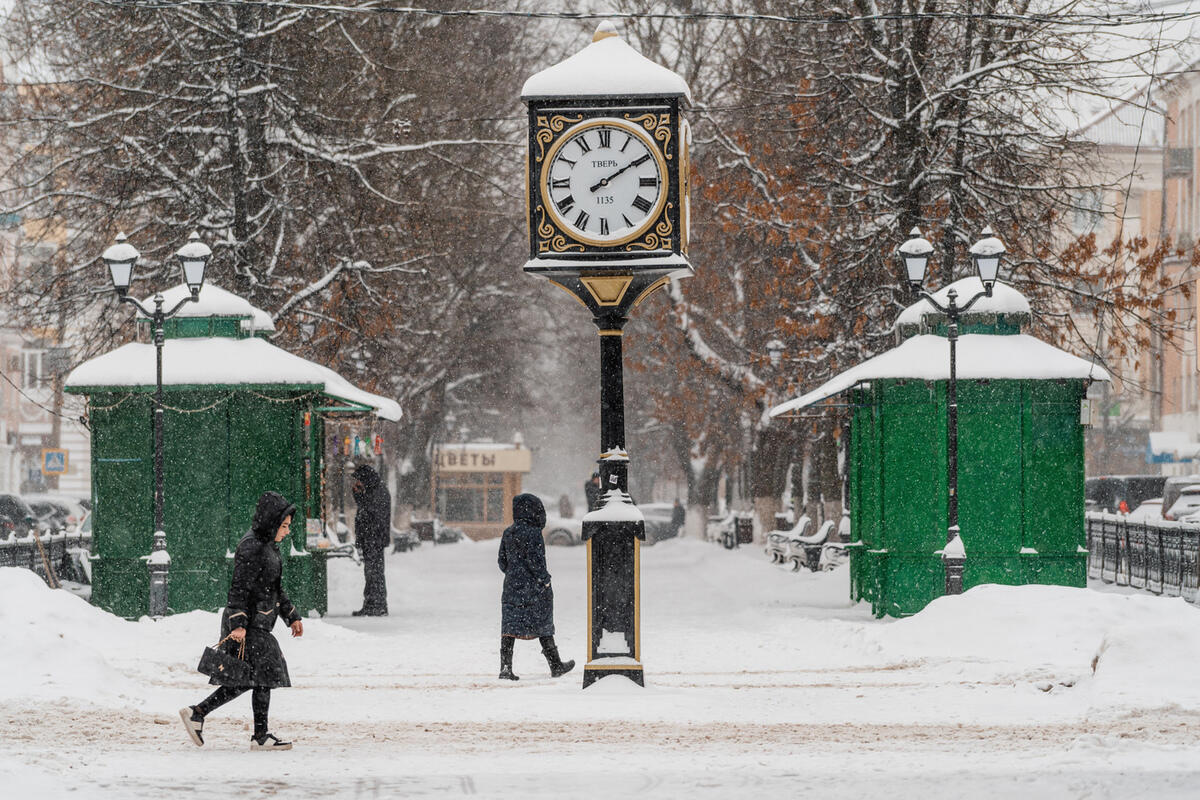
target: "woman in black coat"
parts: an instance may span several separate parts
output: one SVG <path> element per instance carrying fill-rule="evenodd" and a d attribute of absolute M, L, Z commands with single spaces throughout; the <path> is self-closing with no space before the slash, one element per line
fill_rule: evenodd
<path fill-rule="evenodd" d="M 505 575 L 502 596 L 501 666 L 500 679 L 520 680 L 511 670 L 515 639 L 539 639 L 553 677 L 558 677 L 573 669 L 575 661 L 562 662 L 554 641 L 553 594 L 550 575 L 547 570 L 542 532 L 546 522 L 544 506 L 539 498 L 531 494 L 520 494 L 513 499 L 513 524 L 503 532 L 498 553 L 498 566 Z"/>
<path fill-rule="evenodd" d="M 277 619 L 282 617 L 295 638 L 303 635 L 303 626 L 299 615 L 283 589 L 281 581 L 282 561 L 278 545 L 288 534 L 296 508 L 277 492 L 266 492 L 259 498 L 250 531 L 239 542 L 234 558 L 234 569 L 226 608 L 222 616 L 221 637 L 245 646 L 245 660 L 252 666 L 252 678 L 245 683 L 211 678 L 209 682 L 220 687 L 199 704 L 181 709 L 180 715 L 191 739 L 198 746 L 203 745 L 204 718 L 215 709 L 251 689 L 254 731 L 250 746 L 252 750 L 291 750 L 291 743 L 281 741 L 268 731 L 268 713 L 271 689 L 291 685 L 286 663 L 277 641 L 271 631 Z"/>

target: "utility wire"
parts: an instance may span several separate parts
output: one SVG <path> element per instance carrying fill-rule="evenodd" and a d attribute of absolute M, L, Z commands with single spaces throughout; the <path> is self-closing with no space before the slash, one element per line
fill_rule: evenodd
<path fill-rule="evenodd" d="M 0 371 L 0 377 L 17 391 L 23 397 L 35 405 L 54 416 L 57 416 L 63 419 L 73 419 L 48 407 L 29 395 L 9 377 L 7 373 Z"/>
<path fill-rule="evenodd" d="M 161 10 L 192 7 L 254 7 L 265 9 L 319 11 L 342 14 L 384 14 L 441 17 L 474 17 L 581 20 L 654 19 L 686 21 L 718 20 L 723 21 L 758 21 L 791 24 L 854 24 L 870 21 L 908 21 L 928 19 L 962 19 L 971 18 L 996 22 L 1031 22 L 1068 26 L 1115 27 L 1136 23 L 1181 21 L 1200 18 L 1200 11 L 1161 12 L 1131 11 L 1114 13 L 1024 14 L 995 13 L 971 14 L 955 11 L 911 13 L 885 13 L 833 16 L 817 14 L 782 15 L 729 12 L 599 12 L 521 11 L 478 9 L 442 10 L 410 6 L 394 6 L 371 3 L 359 6 L 297 0 L 87 0 L 90 4 L 130 10 Z"/>

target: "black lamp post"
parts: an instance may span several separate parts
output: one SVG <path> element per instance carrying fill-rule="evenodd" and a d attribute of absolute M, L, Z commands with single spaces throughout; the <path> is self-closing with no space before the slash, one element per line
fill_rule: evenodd
<path fill-rule="evenodd" d="M 971 247 L 970 254 L 984 288 L 959 307 L 957 303 L 957 292 L 952 287 L 947 294 L 948 303 L 944 306 L 922 287 L 933 245 L 922 236 L 919 227 L 910 231 L 910 237 L 899 249 L 911 289 L 937 310 L 947 316 L 949 349 L 949 376 L 947 388 L 947 475 L 948 489 L 947 532 L 946 545 L 942 552 L 945 569 L 945 594 L 961 594 L 966 552 L 961 540 L 958 522 L 957 405 L 956 350 L 959 318 L 983 297 L 991 297 L 1002 255 L 1006 252 L 1003 244 L 987 226 L 982 233 L 983 237 Z"/>
<path fill-rule="evenodd" d="M 160 293 L 155 294 L 153 312 L 128 295 L 134 267 L 141 254 L 128 242 L 124 233 L 119 233 L 114 244 L 104 251 L 102 258 L 108 266 L 113 284 L 120 302 L 130 303 L 142 314 L 151 319 L 156 353 L 156 385 L 153 420 L 154 454 L 154 530 L 152 551 L 147 558 L 150 577 L 149 615 L 156 618 L 168 614 L 168 586 L 170 557 L 167 551 L 163 523 L 163 409 L 162 360 L 165 320 L 173 316 L 188 302 L 198 302 L 207 264 L 213 252 L 200 239 L 198 233 L 192 232 L 187 243 L 176 252 L 190 294 L 168 311 L 164 311 L 164 296 Z"/>

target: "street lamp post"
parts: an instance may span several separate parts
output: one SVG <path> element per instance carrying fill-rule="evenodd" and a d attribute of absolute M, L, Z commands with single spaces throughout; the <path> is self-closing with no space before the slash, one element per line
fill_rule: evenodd
<path fill-rule="evenodd" d="M 922 287 L 933 245 L 921 235 L 920 228 L 913 228 L 908 239 L 899 249 L 911 290 L 948 318 L 949 374 L 947 388 L 947 473 L 948 493 L 946 545 L 942 552 L 945 574 L 945 594 L 961 594 L 966 552 L 960 537 L 958 514 L 957 374 L 956 351 L 959 318 L 982 298 L 992 296 L 1001 258 L 1005 251 L 1004 245 L 987 226 L 982 233 L 983 237 L 971 247 L 970 254 L 984 288 L 961 306 L 957 304 L 958 293 L 952 287 L 947 294 L 947 305 L 942 305 Z"/>
<path fill-rule="evenodd" d="M 169 310 L 164 312 L 164 296 L 156 292 L 152 312 L 128 294 L 134 267 L 141 254 L 128 242 L 124 233 L 119 233 L 114 244 L 105 250 L 102 257 L 109 269 L 112 282 L 120 302 L 129 303 L 151 320 L 156 354 L 156 383 L 153 420 L 154 469 L 154 529 L 152 550 L 147 559 L 150 576 L 149 613 L 154 619 L 168 614 L 168 588 L 170 557 L 167 550 L 163 519 L 164 494 L 163 487 L 163 397 L 162 362 L 165 320 L 175 315 L 187 302 L 198 302 L 207 264 L 213 252 L 200 239 L 198 233 L 192 232 L 187 243 L 176 252 L 190 294 Z"/>

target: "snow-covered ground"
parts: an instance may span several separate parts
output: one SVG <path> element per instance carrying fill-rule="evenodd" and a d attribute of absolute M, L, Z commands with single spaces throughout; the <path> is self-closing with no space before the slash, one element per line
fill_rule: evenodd
<path fill-rule="evenodd" d="M 298 743 L 291 753 L 249 753 L 249 701 L 245 696 L 210 717 L 202 750 L 186 740 L 176 710 L 208 693 L 204 678 L 192 671 L 203 645 L 216 639 L 217 615 L 199 612 L 135 624 L 109 616 L 64 592 L 51 592 L 27 571 L 0 568 L 0 792 L 5 797 L 155 798 L 186 797 L 379 798 L 476 795 L 486 797 L 848 797 L 882 793 L 889 797 L 1197 797 L 1200 788 L 1200 612 L 1181 600 L 1050 587 L 983 587 L 937 602 L 911 620 L 879 621 L 847 601 L 846 572 L 795 575 L 769 565 L 755 548 L 729 552 L 700 542 L 671 540 L 642 551 L 644 689 L 612 676 L 581 692 L 579 671 L 551 681 L 535 642 L 518 642 L 515 685 L 497 681 L 500 573 L 495 569 L 495 543 L 460 543 L 387 556 L 392 616 L 364 620 L 347 616 L 360 600 L 361 572 L 346 559 L 331 564 L 331 616 L 309 622 L 302 640 L 281 638 L 296 688 L 273 692 L 272 729 Z M 549 548 L 563 656 L 582 660 L 584 613 L 583 548 Z"/>

